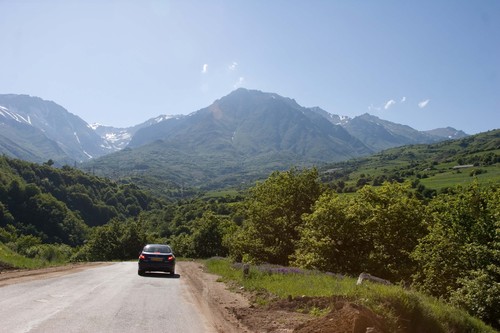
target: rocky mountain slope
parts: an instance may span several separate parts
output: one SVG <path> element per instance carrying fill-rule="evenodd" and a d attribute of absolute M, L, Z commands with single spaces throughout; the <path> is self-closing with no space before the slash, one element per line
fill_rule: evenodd
<path fill-rule="evenodd" d="M 304 166 L 327 162 L 335 162 L 366 155 L 391 147 L 419 143 L 429 143 L 466 136 L 464 132 L 449 128 L 422 132 L 405 125 L 396 124 L 368 114 L 352 118 L 332 114 L 318 107 L 303 107 L 294 100 L 270 93 L 240 88 L 216 101 L 211 105 L 188 115 L 170 116 L 162 115 L 129 128 L 116 128 L 111 126 L 91 125 L 56 103 L 25 95 L 0 95 L 0 152 L 9 156 L 39 163 L 52 159 L 58 165 L 74 165 L 90 161 L 85 167 L 97 167 L 106 176 L 122 176 L 147 172 L 158 169 L 170 170 L 172 179 L 181 180 L 183 174 L 204 183 L 206 177 L 212 178 L 237 172 L 252 173 L 264 173 L 293 166 Z"/>
<path fill-rule="evenodd" d="M 140 129 L 136 131 L 126 149 L 89 162 L 86 166 L 105 176 L 116 177 L 149 177 L 153 179 L 167 179 L 171 182 L 211 188 L 215 183 L 227 185 L 250 181 L 274 171 L 297 167 L 306 167 L 369 155 L 384 148 L 413 143 L 428 143 L 440 141 L 442 137 L 417 131 L 407 126 L 389 122 L 370 115 L 365 115 L 352 119 L 331 114 L 317 107 L 309 108 L 298 105 L 295 100 L 274 94 L 254 90 L 238 89 L 207 107 L 185 116 L 173 117 Z"/>
<path fill-rule="evenodd" d="M 35 162 L 43 162 L 51 159 L 60 164 L 71 164 L 83 161 L 110 153 L 113 149 L 108 142 L 99 136 L 87 123 L 77 116 L 71 113 L 56 103 L 25 95 L 10 95 L 0 95 L 0 125 L 2 129 L 0 133 L 0 152 L 10 156 Z"/>

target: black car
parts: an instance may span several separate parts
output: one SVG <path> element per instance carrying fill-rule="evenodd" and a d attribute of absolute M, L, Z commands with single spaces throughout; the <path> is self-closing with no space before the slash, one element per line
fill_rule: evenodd
<path fill-rule="evenodd" d="M 173 275 L 175 272 L 175 257 L 170 246 L 162 244 L 147 244 L 143 249 L 139 256 L 138 265 L 138 274 L 142 276 L 147 271 L 157 271 L 168 272 Z"/>

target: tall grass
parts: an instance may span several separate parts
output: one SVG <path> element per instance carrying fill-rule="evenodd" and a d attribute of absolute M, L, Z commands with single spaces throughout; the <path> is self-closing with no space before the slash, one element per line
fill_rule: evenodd
<path fill-rule="evenodd" d="M 14 251 L 6 245 L 0 242 L 0 266 L 3 266 L 4 268 L 21 269 L 34 269 L 46 267 L 51 266 L 55 266 L 64 264 L 68 262 L 67 258 L 63 259 L 52 260 L 48 260 L 45 258 L 39 257 L 33 258 L 29 258 L 18 253 Z"/>
<path fill-rule="evenodd" d="M 232 281 L 250 291 L 265 291 L 279 298 L 284 298 L 301 296 L 318 297 L 332 297 L 344 299 L 367 307 L 384 318 L 394 328 L 401 326 L 401 318 L 410 323 L 418 323 L 420 327 L 429 332 L 495 332 L 496 331 L 479 320 L 470 316 L 464 311 L 453 307 L 426 295 L 397 286 L 389 286 L 369 283 L 358 286 L 354 278 L 298 269 L 272 266 L 251 266 L 248 275 L 244 276 L 241 265 L 233 265 L 228 259 L 214 258 L 206 261 L 207 268 L 210 272 L 220 276 L 222 281 Z"/>
<path fill-rule="evenodd" d="M 2 243 L 0 243 L 0 265 L 12 268 L 24 268 L 31 269 L 43 267 L 44 264 L 42 260 L 36 259 L 27 258 L 23 256 L 18 254 Z"/>

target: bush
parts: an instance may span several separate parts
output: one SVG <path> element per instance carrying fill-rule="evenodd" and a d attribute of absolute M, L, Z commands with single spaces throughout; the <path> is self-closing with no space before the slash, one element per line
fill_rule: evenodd
<path fill-rule="evenodd" d="M 38 237 L 31 235 L 22 235 L 15 240 L 15 248 L 12 249 L 22 255 L 26 255 L 29 248 L 42 244 L 42 240 Z"/>
<path fill-rule="evenodd" d="M 450 302 L 455 305 L 464 309 L 474 316 L 490 324 L 498 329 L 500 326 L 500 287 L 499 276 L 485 270 L 479 270 L 472 273 L 470 277 L 458 280 L 462 287 L 453 292 L 450 298 Z"/>
<path fill-rule="evenodd" d="M 50 262 L 65 262 L 69 260 L 73 253 L 73 249 L 69 246 L 64 244 L 39 244 L 41 245 L 36 245 L 29 248 L 25 251 L 25 255 L 30 258 L 38 259 L 43 260 Z"/>

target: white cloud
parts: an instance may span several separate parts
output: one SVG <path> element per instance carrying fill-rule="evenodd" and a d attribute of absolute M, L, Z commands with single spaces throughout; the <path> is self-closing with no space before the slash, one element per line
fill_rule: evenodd
<path fill-rule="evenodd" d="M 204 73 L 207 73 L 208 69 L 208 64 L 203 64 L 202 71 L 200 72 Z"/>
<path fill-rule="evenodd" d="M 396 104 L 396 101 L 395 101 L 391 99 L 392 100 L 387 101 L 384 107 L 385 110 L 389 109 L 392 106 Z"/>
<path fill-rule="evenodd" d="M 237 82 L 235 83 L 233 87 L 236 89 L 237 88 L 241 87 L 244 83 L 245 80 L 244 77 L 239 77 Z"/>
<path fill-rule="evenodd" d="M 418 107 L 421 108 L 425 108 L 428 104 L 430 101 L 430 99 L 428 99 L 423 101 L 422 101 L 418 103 Z"/>
<path fill-rule="evenodd" d="M 234 61 L 233 63 L 228 66 L 228 69 L 232 71 L 236 70 L 236 69 L 238 65 L 238 63 Z"/>
<path fill-rule="evenodd" d="M 406 97 L 402 97 L 401 101 L 399 102 L 403 103 L 406 102 Z"/>
<path fill-rule="evenodd" d="M 368 108 L 369 112 L 376 111 L 381 111 L 381 108 L 373 105 L 372 103 L 369 107 L 368 105 Z"/>

